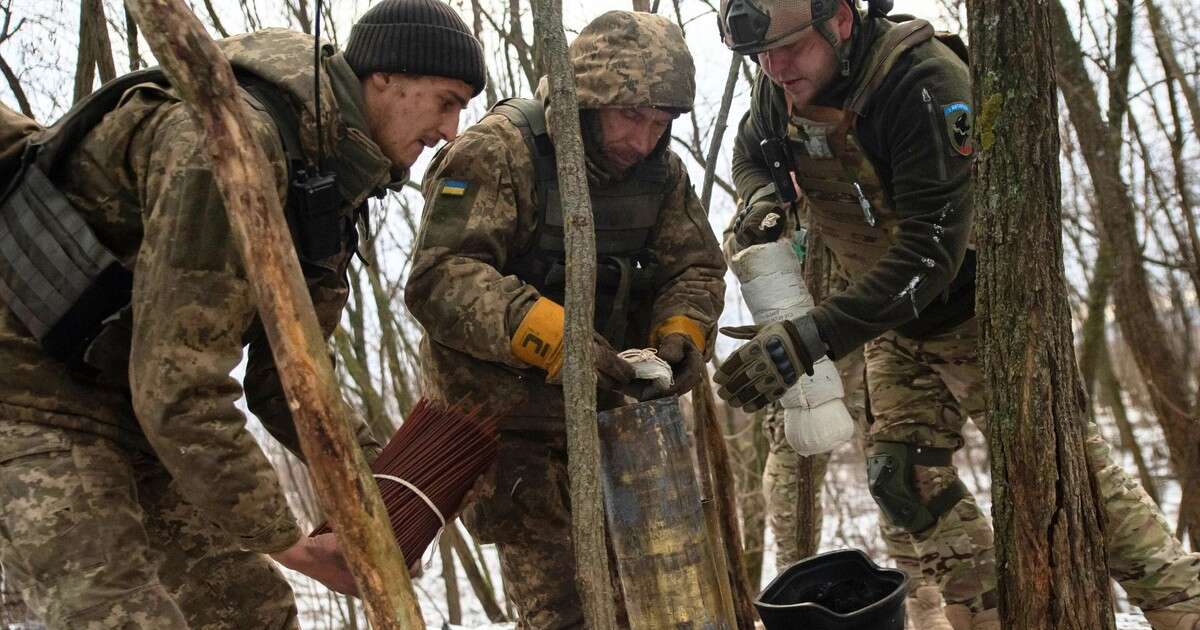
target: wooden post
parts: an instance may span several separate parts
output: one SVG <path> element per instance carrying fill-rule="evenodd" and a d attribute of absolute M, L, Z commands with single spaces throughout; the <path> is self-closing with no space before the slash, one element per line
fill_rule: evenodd
<path fill-rule="evenodd" d="M 735 491 L 735 481 L 730 467 L 729 456 L 721 426 L 716 416 L 715 400 L 710 382 L 707 376 L 693 392 L 695 416 L 697 431 L 697 454 L 703 452 L 701 475 L 711 475 L 711 497 L 715 499 L 719 530 L 716 542 L 724 547 L 734 612 L 739 630 L 753 630 L 756 616 L 752 600 L 742 547 Z"/>
<path fill-rule="evenodd" d="M 704 553 L 706 543 L 699 495 L 690 453 L 691 443 L 685 429 L 677 398 L 671 397 L 623 407 L 599 414 L 604 496 L 610 535 L 617 562 L 631 629 L 688 628 L 734 629 L 733 619 L 722 618 L 717 575 L 709 554 Z"/>
<path fill-rule="evenodd" d="M 392 534 L 386 510 L 347 420 L 348 410 L 342 401 L 287 227 L 274 181 L 262 175 L 270 172 L 265 156 L 245 122 L 249 113 L 239 96 L 231 67 L 182 0 L 129 0 L 129 5 L 152 50 L 205 133 L 215 180 L 225 201 L 232 232 L 258 301 L 258 308 L 290 406 L 317 494 L 339 538 L 343 553 L 363 597 L 369 621 L 376 630 L 424 628 L 407 567 Z"/>
<path fill-rule="evenodd" d="M 550 107 L 549 127 L 553 130 L 566 245 L 565 356 L 563 372 L 563 389 L 565 401 L 573 544 L 578 568 L 576 578 L 588 627 L 592 630 L 615 629 L 615 610 L 606 545 L 599 468 L 600 454 L 596 423 L 596 376 L 593 359 L 593 345 L 596 260 L 595 237 L 581 134 L 573 68 L 569 59 L 562 23 L 561 0 L 539 0 L 535 3 L 535 24 L 549 83 Z"/>

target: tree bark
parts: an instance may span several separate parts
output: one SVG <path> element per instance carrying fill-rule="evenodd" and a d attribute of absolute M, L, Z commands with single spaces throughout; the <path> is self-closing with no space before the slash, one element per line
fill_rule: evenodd
<path fill-rule="evenodd" d="M 1143 262 L 1142 247 L 1138 238 L 1135 208 L 1120 173 L 1119 146 L 1112 145 L 1108 126 L 1101 117 L 1096 93 L 1085 68 L 1081 49 L 1073 34 L 1061 0 L 1048 5 L 1054 20 L 1056 66 L 1070 119 L 1077 132 L 1080 148 L 1089 170 L 1097 198 L 1096 213 L 1101 235 L 1111 246 L 1115 264 L 1112 294 L 1118 323 L 1149 392 L 1152 406 L 1163 428 L 1172 464 L 1181 485 L 1184 489 L 1200 482 L 1200 441 L 1195 439 L 1200 425 L 1193 413 L 1193 403 L 1179 356 L 1174 350 L 1164 324 L 1159 318 Z M 1200 548 L 1200 500 L 1181 505 L 1181 518 L 1191 533 L 1193 548 Z"/>
<path fill-rule="evenodd" d="M 196 18 L 180 0 L 130 0 L 130 7 L 157 58 L 204 132 L 215 181 L 225 201 L 232 232 L 258 301 L 258 308 L 294 419 L 318 496 L 338 535 L 342 551 L 366 604 L 367 617 L 378 630 L 425 628 L 404 559 L 393 537 L 383 503 L 347 421 L 347 409 L 336 388 L 336 380 L 294 250 L 274 183 L 260 175 L 269 171 L 264 153 L 244 121 L 249 117 L 247 106 L 239 97 L 232 69 Z"/>
<path fill-rule="evenodd" d="M 34 113 L 18 77 L 8 63 L 0 56 L 0 71 L 4 76 L 18 103 L 19 108 L 24 115 L 32 119 L 34 118 Z"/>
<path fill-rule="evenodd" d="M 126 28 L 127 49 L 129 61 L 129 68 L 131 72 L 140 69 L 144 65 L 139 51 L 138 34 L 137 24 L 131 11 L 126 6 L 124 13 Z"/>
<path fill-rule="evenodd" d="M 1157 50 L 1162 61 L 1167 76 L 1177 84 L 1182 92 L 1191 118 L 1193 122 L 1193 132 L 1197 140 L 1200 140 L 1200 99 L 1195 88 L 1187 81 L 1187 76 L 1177 58 L 1162 13 L 1155 0 L 1145 0 L 1149 26 L 1153 36 Z"/>
<path fill-rule="evenodd" d="M 705 456 L 700 462 L 707 461 L 708 469 L 702 467 L 701 474 L 712 474 L 712 484 L 710 488 L 719 519 L 718 542 L 724 546 L 732 603 L 737 625 L 740 630 L 753 630 L 756 616 L 749 587 L 749 581 L 742 547 L 735 488 L 735 480 L 729 464 L 729 456 L 721 426 L 716 417 L 715 399 L 710 381 L 705 377 L 693 392 L 698 451 L 703 450 Z"/>
<path fill-rule="evenodd" d="M 713 132 L 705 162 L 705 173 L 702 187 L 701 202 L 703 207 L 708 210 L 715 176 L 716 164 L 721 144 L 727 125 L 734 90 L 736 85 L 741 59 L 740 55 L 732 54 L 728 75 L 718 113 L 714 123 Z"/>
<path fill-rule="evenodd" d="M 452 547 L 444 534 L 438 541 L 439 555 L 442 567 L 442 574 L 446 597 L 447 619 L 448 623 L 458 625 L 462 624 L 462 612 L 461 597 L 458 586 L 457 577 L 457 572 L 455 568 Z"/>
<path fill-rule="evenodd" d="M 615 610 L 607 549 L 599 469 L 600 453 L 596 419 L 596 376 L 593 365 L 593 321 L 595 294 L 596 250 L 590 195 L 586 174 L 573 67 L 569 59 L 562 23 L 561 0 L 538 0 L 534 15 L 542 51 L 542 64 L 547 70 L 550 94 L 549 125 L 554 132 L 558 179 L 563 211 L 567 269 L 565 307 L 565 358 L 563 370 L 563 391 L 565 400 L 573 542 L 577 567 L 576 579 L 589 629 L 608 630 L 616 627 Z"/>
<path fill-rule="evenodd" d="M 449 542 L 456 554 L 467 578 L 489 621 L 495 623 L 509 621 L 497 603 L 494 590 L 486 578 L 465 540 L 459 532 L 456 524 L 450 523 L 443 532 L 443 539 Z M 483 562 L 481 554 L 478 559 Z"/>
<path fill-rule="evenodd" d="M 973 181 L 979 251 L 978 301 L 983 367 L 988 396 L 992 478 L 1006 483 L 992 483 L 998 589 L 1002 627 L 1017 630 L 1114 628 L 1099 496 L 1085 456 L 1085 402 L 1074 356 L 1062 250 L 1057 93 L 1052 54 L 1052 15 L 1040 0 L 972 1 L 967 4 L 972 57 L 973 101 L 979 105 L 980 152 Z"/>
<path fill-rule="evenodd" d="M 91 93 L 95 79 L 95 47 L 92 42 L 91 21 L 88 15 L 90 2 L 86 0 L 80 3 L 80 15 L 79 40 L 76 70 L 74 76 L 73 103 L 77 103 Z"/>

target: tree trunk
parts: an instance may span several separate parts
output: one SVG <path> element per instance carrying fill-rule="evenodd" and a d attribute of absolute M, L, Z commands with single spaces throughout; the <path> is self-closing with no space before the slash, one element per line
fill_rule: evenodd
<path fill-rule="evenodd" d="M 442 574 L 446 595 L 447 621 L 451 624 L 458 625 L 462 624 L 462 610 L 461 599 L 457 579 L 457 573 L 454 563 L 452 546 L 444 534 L 438 541 L 439 555 L 442 567 Z"/>
<path fill-rule="evenodd" d="M 1195 88 L 1187 81 L 1188 77 L 1175 55 L 1170 33 L 1168 32 L 1160 9 L 1154 0 L 1145 0 L 1149 25 L 1166 74 L 1171 80 L 1177 83 L 1183 94 L 1191 118 L 1193 122 L 1193 132 L 1200 141 L 1200 99 Z"/>
<path fill-rule="evenodd" d="M 1006 483 L 992 483 L 999 604 L 1003 627 L 1015 630 L 1114 628 L 1098 492 L 1085 460 L 1085 403 L 1074 355 L 1062 251 L 1057 94 L 1052 53 L 1052 18 L 1044 3 L 1037 0 L 975 1 L 968 2 L 974 103 L 979 104 L 980 153 L 974 178 L 974 206 L 978 214 L 977 237 L 979 248 L 978 300 L 983 368 L 988 394 L 992 478 Z"/>
<path fill-rule="evenodd" d="M 711 496 L 715 499 L 719 522 L 719 542 L 724 545 L 732 602 L 738 628 L 742 630 L 753 630 L 756 615 L 752 601 L 739 527 L 734 475 L 731 470 L 723 431 L 716 417 L 715 399 L 710 381 L 705 377 L 693 392 L 698 452 L 702 449 L 709 468 L 701 470 L 701 474 L 712 474 Z"/>
<path fill-rule="evenodd" d="M 233 236 L 257 297 L 259 315 L 266 332 L 318 495 L 337 532 L 342 551 L 366 605 L 368 619 L 377 630 L 424 628 L 406 564 L 390 530 L 387 512 L 348 423 L 346 404 L 340 399 L 333 370 L 299 266 L 275 185 L 261 174 L 270 172 L 264 153 L 245 123 L 250 111 L 238 95 L 232 69 L 194 15 L 178 0 L 130 0 L 130 6 L 154 53 L 205 134 L 214 179 L 224 199 Z"/>
<path fill-rule="evenodd" d="M 1054 19 L 1055 47 L 1054 54 L 1064 99 L 1096 192 L 1096 213 L 1101 235 L 1111 246 L 1115 264 L 1112 294 L 1118 322 L 1140 372 L 1145 380 L 1153 408 L 1163 428 L 1172 464 L 1181 486 L 1185 488 L 1200 483 L 1200 440 L 1195 439 L 1200 426 L 1193 414 L 1193 404 L 1180 358 L 1174 350 L 1163 322 L 1159 319 L 1143 262 L 1142 247 L 1138 239 L 1135 208 L 1120 173 L 1119 146 L 1112 145 L 1108 127 L 1101 117 L 1096 93 L 1086 70 L 1080 46 L 1073 36 L 1065 10 L 1059 1 L 1048 5 Z M 1181 505 L 1181 519 L 1191 533 L 1193 548 L 1200 548 L 1200 500 Z"/>
<path fill-rule="evenodd" d="M 573 69 L 569 59 L 562 23 L 561 0 L 537 0 L 535 20 L 543 54 L 542 64 L 547 70 L 550 91 L 549 126 L 554 132 L 558 179 L 562 202 L 566 250 L 565 359 L 563 370 L 563 393 L 566 406 L 572 535 L 577 567 L 576 581 L 580 592 L 585 617 L 591 630 L 615 629 L 615 609 L 607 550 L 599 471 L 600 453 L 596 419 L 596 376 L 593 366 L 593 324 L 596 264 L 595 236 L 583 150 Z"/>
<path fill-rule="evenodd" d="M 493 623 L 509 621 L 497 603 L 494 590 L 479 567 L 483 562 L 483 556 L 478 554 L 479 563 L 459 531 L 455 523 L 450 523 L 443 532 L 443 540 L 448 541 L 457 556 L 467 578 L 488 619 Z"/>
<path fill-rule="evenodd" d="M 736 85 L 741 59 L 740 55 L 732 54 L 727 79 L 717 117 L 714 122 L 714 127 L 707 156 L 705 162 L 705 170 L 701 198 L 702 206 L 707 210 L 709 206 L 714 179 L 717 159 L 724 134 L 726 130 L 734 90 Z"/>
<path fill-rule="evenodd" d="M 1121 437 L 1123 447 L 1131 453 L 1141 484 L 1148 495 L 1157 505 L 1161 503 L 1155 482 L 1132 427 L 1122 396 L 1122 387 L 1114 373 L 1108 344 L 1106 339 L 1100 349 L 1099 366 L 1099 383 L 1101 403 L 1110 409 Z"/>

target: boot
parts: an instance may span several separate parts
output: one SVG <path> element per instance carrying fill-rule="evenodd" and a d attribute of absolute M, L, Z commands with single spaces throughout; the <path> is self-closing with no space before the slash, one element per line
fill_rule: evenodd
<path fill-rule="evenodd" d="M 907 614 L 913 630 L 955 630 L 943 612 L 940 592 L 936 585 L 924 585 L 916 588 L 906 599 Z"/>
<path fill-rule="evenodd" d="M 1154 630 L 1200 630 L 1200 612 L 1186 611 L 1177 611 L 1168 608 L 1143 612 L 1146 619 Z"/>

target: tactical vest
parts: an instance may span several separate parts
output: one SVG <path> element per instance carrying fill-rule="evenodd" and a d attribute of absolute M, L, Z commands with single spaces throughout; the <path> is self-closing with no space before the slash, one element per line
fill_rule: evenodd
<path fill-rule="evenodd" d="M 933 27 L 923 20 L 912 20 L 894 26 L 881 35 L 872 54 L 868 57 L 866 69 L 843 109 L 833 107 L 809 106 L 789 115 L 787 133 L 795 168 L 796 183 L 804 193 L 812 208 L 810 219 L 813 228 L 819 230 L 825 242 L 835 254 L 841 267 L 852 277 L 865 273 L 891 246 L 898 220 L 890 197 L 857 138 L 856 124 L 871 96 L 898 59 L 910 49 L 929 40 L 933 35 Z"/>
<path fill-rule="evenodd" d="M 126 307 L 131 299 L 133 275 L 98 238 L 66 196 L 52 181 L 67 156 L 108 113 L 116 108 L 126 91 L 142 83 L 170 84 L 164 72 L 157 67 L 126 74 L 107 83 L 79 103 L 52 126 L 34 136 L 23 153 L 21 169 L 0 198 L 0 296 L 51 356 L 75 364 L 108 320 Z M 343 221 L 340 210 L 344 203 L 329 177 L 328 186 L 314 185 L 301 171 L 307 163 L 300 150 L 297 116 L 266 82 L 256 77 L 238 74 L 238 83 L 250 93 L 252 105 L 269 114 L 279 132 L 288 162 L 289 193 L 285 213 L 306 276 L 311 282 L 332 271 L 319 262 L 341 251 L 342 245 L 356 246 L 357 234 L 353 220 Z"/>
<path fill-rule="evenodd" d="M 803 191 L 810 207 L 810 227 L 820 231 L 824 243 L 830 248 L 847 280 L 859 277 L 871 268 L 891 247 L 898 232 L 898 217 L 888 192 L 859 141 L 856 125 L 878 87 L 905 53 L 935 37 L 966 61 L 966 47 L 956 35 L 937 33 L 927 21 L 898 16 L 889 19 L 903 21 L 893 24 L 876 39 L 873 50 L 866 56 L 865 67 L 842 107 L 808 106 L 796 112 L 788 111 L 787 138 L 793 162 L 796 185 Z M 947 296 L 974 281 L 973 236 L 962 268 L 947 291 Z M 946 323 L 940 316 L 936 322 L 916 320 L 898 329 L 917 338 L 926 333 L 926 328 Z M 925 104 L 930 117 L 938 116 L 931 94 L 924 92 Z M 949 315 L 949 319 L 960 320 L 970 316 L 968 310 Z M 917 311 L 915 291 L 909 288 L 908 296 Z M 933 117 L 931 123 L 936 130 L 942 122 Z M 945 140 L 935 134 L 935 142 Z"/>
<path fill-rule="evenodd" d="M 623 347 L 630 320 L 648 315 L 658 263 L 649 245 L 668 187 L 668 168 L 662 151 L 639 163 L 623 181 L 601 186 L 589 186 L 596 240 L 597 264 L 595 327 L 614 347 Z M 514 98 L 498 102 L 491 111 L 500 114 L 519 129 L 529 149 L 535 173 L 536 227 L 531 247 L 511 259 L 503 271 L 535 287 L 543 296 L 563 304 L 565 291 L 565 249 L 563 213 L 558 186 L 555 151 L 547 130 L 544 107 L 535 100 Z"/>

